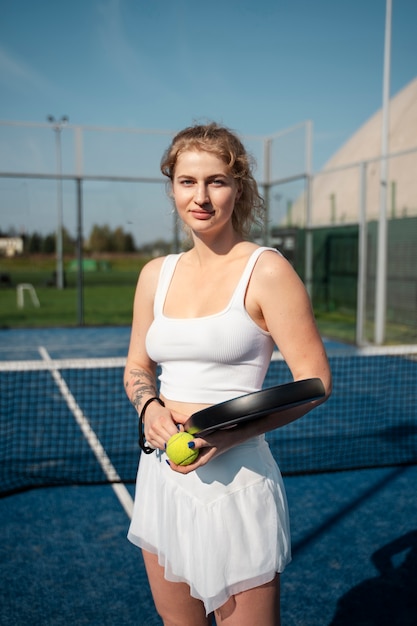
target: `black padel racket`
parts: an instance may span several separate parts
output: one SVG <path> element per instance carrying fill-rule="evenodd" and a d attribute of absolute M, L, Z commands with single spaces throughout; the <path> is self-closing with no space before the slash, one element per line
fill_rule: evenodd
<path fill-rule="evenodd" d="M 319 378 L 311 378 L 268 388 L 260 391 L 244 395 L 231 400 L 216 404 L 193 414 L 184 425 L 184 429 L 194 435 L 202 437 L 220 429 L 232 428 L 249 421 L 322 398 L 325 394 L 323 383 Z"/>

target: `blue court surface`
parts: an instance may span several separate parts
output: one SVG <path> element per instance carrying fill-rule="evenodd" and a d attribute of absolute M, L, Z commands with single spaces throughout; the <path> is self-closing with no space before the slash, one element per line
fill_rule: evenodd
<path fill-rule="evenodd" d="M 35 360 L 40 358 L 38 347 L 44 345 L 52 358 L 91 358 L 126 357 L 130 335 L 130 327 L 105 327 L 97 328 L 84 327 L 82 328 L 67 328 L 0 330 L 0 361 Z"/>
<path fill-rule="evenodd" d="M 282 626 L 405 626 L 417 624 L 417 464 L 285 476 L 292 530 L 293 560 L 282 576 Z M 108 485 L 59 486 L 30 489 L 0 498 L 0 625 L 62 626 L 87 624 L 105 626 L 153 626 L 161 623 L 155 612 L 140 553 L 126 538 L 129 522 L 129 501 L 133 496 L 134 485 L 130 483 L 123 494 Z M 52 359 L 125 357 L 129 338 L 129 328 L 64 329 L 0 331 L 0 361 L 40 361 L 39 347 L 43 346 Z M 397 443 L 408 452 L 416 434 L 414 405 L 406 423 L 414 415 L 414 427 L 409 429 L 410 437 L 402 435 Z M 348 347 L 326 342 L 332 350 L 346 351 Z M 30 389 L 22 388 L 21 393 L 27 395 L 30 408 Z M 196 559 L 201 556 L 196 546 Z"/>

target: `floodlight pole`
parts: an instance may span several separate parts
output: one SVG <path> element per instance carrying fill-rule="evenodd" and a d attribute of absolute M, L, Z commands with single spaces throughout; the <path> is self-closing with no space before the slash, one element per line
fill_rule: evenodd
<path fill-rule="evenodd" d="M 383 91 L 382 123 L 381 152 L 380 205 L 378 231 L 375 306 L 375 327 L 374 340 L 377 345 L 383 344 L 385 339 L 386 312 L 387 300 L 386 295 L 387 265 L 387 157 L 389 146 L 389 110 L 390 88 L 390 68 L 392 0 L 386 0 L 386 7 L 385 37 L 384 48 Z"/>
<path fill-rule="evenodd" d="M 61 139 L 61 134 L 63 127 L 68 123 L 68 116 L 62 116 L 58 121 L 52 115 L 48 115 L 47 120 L 52 126 L 55 133 L 56 143 L 57 184 L 57 218 L 56 241 L 56 286 L 59 290 L 64 288 L 63 250 L 63 203 L 62 180 L 62 162 Z"/>

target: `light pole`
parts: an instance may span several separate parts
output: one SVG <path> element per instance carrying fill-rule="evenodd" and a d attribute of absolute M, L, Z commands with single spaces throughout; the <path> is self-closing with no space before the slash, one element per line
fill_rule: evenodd
<path fill-rule="evenodd" d="M 47 120 L 52 126 L 55 133 L 56 141 L 57 182 L 57 219 L 56 242 L 56 287 L 59 289 L 64 289 L 63 253 L 63 205 L 62 182 L 62 165 L 61 142 L 61 132 L 63 127 L 67 124 L 69 120 L 68 116 L 63 116 L 57 121 L 54 116 L 48 115 Z"/>
<path fill-rule="evenodd" d="M 383 84 L 383 91 L 381 145 L 380 204 L 378 226 L 377 253 L 375 306 L 375 321 L 374 340 L 377 345 L 383 344 L 385 340 L 386 324 L 387 288 L 386 284 L 387 280 L 387 190 L 388 177 L 387 173 L 388 167 L 387 156 L 389 152 L 389 122 L 390 88 L 391 48 L 392 0 L 386 0 L 385 38 L 384 47 Z"/>

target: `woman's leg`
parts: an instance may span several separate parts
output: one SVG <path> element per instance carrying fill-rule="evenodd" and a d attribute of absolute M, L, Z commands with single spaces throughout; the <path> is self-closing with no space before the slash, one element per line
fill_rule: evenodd
<path fill-rule="evenodd" d="M 280 579 L 278 574 L 274 580 L 261 586 L 257 587 L 233 596 L 221 607 L 215 611 L 216 622 L 217 626 L 280 626 Z"/>
<path fill-rule="evenodd" d="M 204 606 L 201 601 L 191 597 L 188 584 L 170 582 L 165 579 L 163 567 L 159 565 L 157 556 L 144 550 L 142 550 L 146 569 L 156 609 L 163 621 L 164 626 L 209 626 L 211 623 L 210 618 L 206 617 Z"/>

